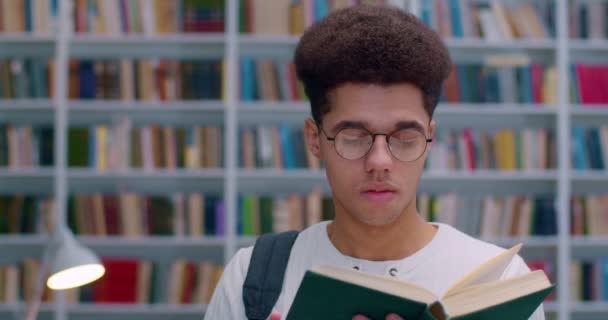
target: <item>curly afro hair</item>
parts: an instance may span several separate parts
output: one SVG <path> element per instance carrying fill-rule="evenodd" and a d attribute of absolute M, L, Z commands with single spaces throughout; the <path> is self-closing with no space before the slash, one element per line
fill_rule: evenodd
<path fill-rule="evenodd" d="M 438 102 L 442 84 L 450 71 L 451 63 L 448 51 L 439 36 L 413 15 L 394 7 L 361 5 L 334 11 L 318 23 L 310 27 L 302 36 L 297 46 L 294 57 L 298 78 L 302 81 L 311 105 L 312 116 L 317 123 L 321 123 L 322 116 L 330 111 L 328 92 L 346 83 L 368 83 L 382 85 L 401 83 L 411 83 L 423 91 L 425 109 L 431 118 Z"/>

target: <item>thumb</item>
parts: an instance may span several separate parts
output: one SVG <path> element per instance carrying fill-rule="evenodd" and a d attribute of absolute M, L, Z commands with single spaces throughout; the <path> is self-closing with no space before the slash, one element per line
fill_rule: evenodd
<path fill-rule="evenodd" d="M 395 314 L 389 314 L 388 316 L 387 314 L 386 320 L 406 320 L 401 317 Z"/>
<path fill-rule="evenodd" d="M 274 310 L 271 314 L 269 320 L 279 320 L 281 319 L 281 315 L 278 311 Z"/>

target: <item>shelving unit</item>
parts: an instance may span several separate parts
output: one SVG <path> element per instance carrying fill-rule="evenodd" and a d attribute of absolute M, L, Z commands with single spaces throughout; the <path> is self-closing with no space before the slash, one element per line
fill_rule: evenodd
<path fill-rule="evenodd" d="M 68 101 L 65 82 L 54 100 L 0 101 L 0 122 L 50 124 L 62 131 L 60 111 L 64 108 L 69 125 L 87 125 L 110 122 L 122 116 L 128 116 L 134 124 L 157 123 L 172 125 L 219 124 L 223 126 L 225 143 L 224 167 L 219 169 L 160 171 L 129 170 L 120 172 L 62 168 L 18 169 L 0 169 L 0 193 L 20 193 L 59 194 L 60 199 L 71 192 L 110 192 L 127 191 L 161 193 L 177 191 L 199 191 L 223 194 L 226 205 L 226 236 L 196 239 L 154 237 L 141 239 L 80 237 L 81 241 L 103 255 L 141 257 L 165 262 L 179 256 L 202 258 L 227 262 L 239 248 L 252 245 L 255 239 L 236 235 L 237 193 L 263 192 L 271 194 L 285 192 L 306 192 L 318 185 L 326 194 L 330 191 L 323 171 L 299 170 L 245 170 L 237 167 L 238 126 L 259 123 L 278 123 L 301 124 L 310 111 L 307 103 L 259 102 L 240 102 L 238 96 L 238 62 L 240 56 L 290 57 L 299 39 L 295 36 L 271 36 L 243 35 L 238 33 L 238 0 L 226 0 L 226 32 L 222 34 L 154 36 L 105 36 L 64 33 L 67 43 L 62 50 L 60 36 L 0 35 L 0 58 L 18 56 L 54 57 L 66 65 L 69 58 L 131 58 L 157 56 L 172 58 L 223 58 L 225 63 L 224 84 L 226 95 L 224 101 L 181 101 L 162 103 L 107 101 Z M 568 101 L 568 79 L 560 76 L 558 105 L 501 105 L 443 104 L 438 107 L 435 118 L 439 126 L 493 128 L 502 125 L 514 128 L 539 127 L 556 129 L 558 136 L 558 168 L 550 172 L 428 172 L 423 175 L 420 190 L 424 192 L 442 192 L 446 191 L 508 193 L 554 193 L 557 198 L 559 234 L 553 237 L 533 237 L 518 239 L 492 239 L 496 243 L 506 246 L 522 241 L 530 254 L 553 254 L 557 262 L 558 301 L 544 305 L 550 318 L 583 320 L 605 319 L 608 315 L 608 303 L 569 303 L 569 262 L 571 257 L 590 257 L 608 254 L 608 238 L 573 238 L 569 236 L 569 201 L 571 194 L 608 191 L 608 172 L 577 172 L 570 169 L 570 127 L 577 124 L 596 125 L 608 123 L 608 107 L 571 106 Z M 559 73 L 566 74 L 570 63 L 579 59 L 608 62 L 608 41 L 568 40 L 567 35 L 567 0 L 556 0 L 557 39 L 541 41 L 519 40 L 511 42 L 493 42 L 475 39 L 445 39 L 455 61 L 479 62 L 489 55 L 514 53 L 555 62 Z M 205 306 L 176 306 L 158 305 L 146 306 L 82 305 L 76 306 L 44 305 L 41 319 L 106 319 L 110 318 L 149 319 L 201 319 Z M 46 238 L 35 236 L 1 236 L 0 251 L 12 253 L 1 256 L 0 260 L 14 261 L 23 256 L 39 256 L 46 242 Z M 22 306 L 0 306 L 0 319 L 10 319 Z M 70 30 L 69 10 L 61 10 L 65 30 Z M 65 154 L 66 142 L 54 152 Z M 72 0 L 60 0 L 62 6 L 70 6 Z M 418 1 L 409 1 L 412 8 L 420 8 Z M 54 56 L 64 49 L 66 56 Z"/>

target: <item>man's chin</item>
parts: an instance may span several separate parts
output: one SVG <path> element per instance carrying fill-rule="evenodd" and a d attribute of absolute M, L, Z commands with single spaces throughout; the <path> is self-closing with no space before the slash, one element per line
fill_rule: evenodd
<path fill-rule="evenodd" d="M 400 214 L 387 214 L 385 210 L 384 212 L 378 212 L 375 214 L 372 212 L 365 213 L 357 216 L 357 220 L 364 224 L 375 227 L 380 227 L 392 224 L 399 218 Z"/>

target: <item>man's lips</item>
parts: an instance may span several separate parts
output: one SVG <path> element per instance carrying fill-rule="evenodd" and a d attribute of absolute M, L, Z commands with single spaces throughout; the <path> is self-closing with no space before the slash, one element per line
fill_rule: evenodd
<path fill-rule="evenodd" d="M 389 185 L 383 184 L 377 184 L 373 185 L 368 185 L 364 187 L 361 193 L 364 198 L 370 201 L 375 202 L 386 202 L 391 200 L 395 197 L 396 193 L 396 189 Z"/>
<path fill-rule="evenodd" d="M 391 191 L 364 191 L 366 192 L 362 192 L 362 196 L 369 201 L 378 203 L 382 203 L 387 202 L 391 200 L 395 197 L 396 193 L 397 192 Z"/>
<path fill-rule="evenodd" d="M 362 192 L 366 193 L 367 192 L 373 193 L 386 192 L 396 192 L 396 188 L 393 187 L 387 184 L 382 183 L 384 184 L 373 184 L 367 185 L 362 188 Z"/>

